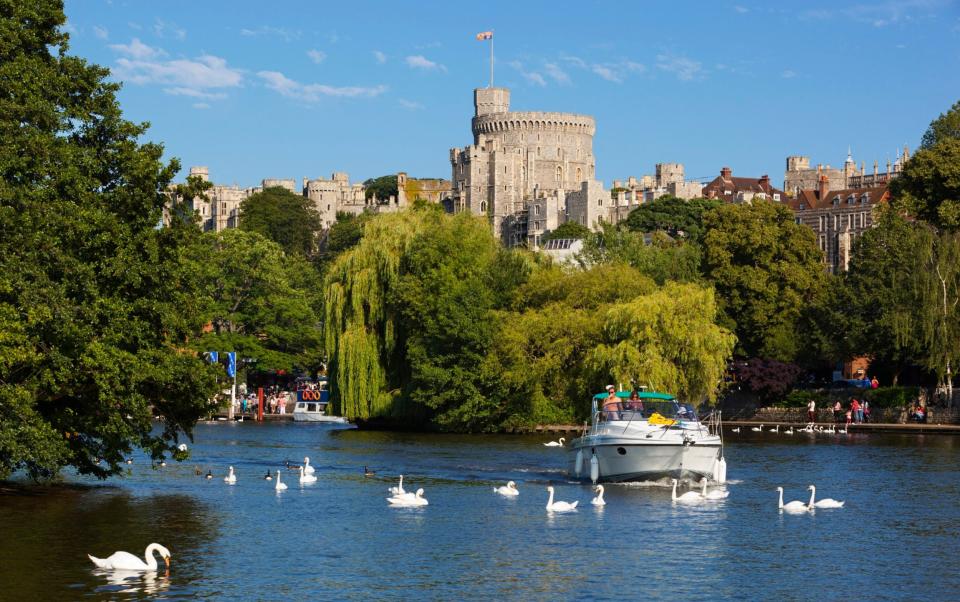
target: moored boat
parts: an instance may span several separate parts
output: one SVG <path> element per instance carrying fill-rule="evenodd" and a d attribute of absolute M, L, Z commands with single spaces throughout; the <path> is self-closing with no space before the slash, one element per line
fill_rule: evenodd
<path fill-rule="evenodd" d="M 315 389 L 302 389 L 297 391 L 297 400 L 293 412 L 294 422 L 320 422 L 344 424 L 348 422 L 344 417 L 328 415 L 326 411 L 329 403 L 329 393 L 326 380 L 320 380 Z"/>
<path fill-rule="evenodd" d="M 699 421 L 693 407 L 679 402 L 672 394 L 641 390 L 633 401 L 628 391 L 616 392 L 616 402 L 608 402 L 608 393 L 594 395 L 592 401 L 592 422 L 588 431 L 581 437 L 573 440 L 570 445 L 570 477 L 595 482 L 614 482 L 655 480 L 666 477 L 696 480 L 701 478 L 718 479 L 718 463 L 722 457 L 722 442 L 719 436 L 710 432 L 710 428 Z"/>

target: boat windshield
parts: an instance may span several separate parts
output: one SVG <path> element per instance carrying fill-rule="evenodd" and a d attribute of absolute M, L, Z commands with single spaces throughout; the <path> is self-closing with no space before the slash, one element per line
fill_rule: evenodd
<path fill-rule="evenodd" d="M 602 420 L 654 420 L 696 420 L 696 416 L 691 407 L 684 404 L 679 404 L 674 400 L 646 399 L 633 401 L 628 400 L 615 403 L 604 403 L 599 414 Z"/>

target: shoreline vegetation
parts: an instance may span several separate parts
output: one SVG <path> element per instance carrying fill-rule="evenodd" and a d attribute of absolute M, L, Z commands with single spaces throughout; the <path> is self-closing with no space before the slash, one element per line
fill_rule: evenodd
<path fill-rule="evenodd" d="M 2 18 L 0 145 L 0 388 L 0 479 L 20 470 L 36 480 L 54 478 L 64 466 L 102 478 L 120 473 L 135 447 L 156 460 L 188 457 L 177 449 L 197 421 L 217 410 L 216 397 L 227 381 L 222 367 L 204 360 L 204 351 L 235 351 L 240 381 L 267 382 L 282 375 L 328 373 L 334 414 L 410 429 L 484 433 L 539 424 L 580 423 L 589 416 L 589 395 L 611 382 L 669 392 L 696 405 L 715 404 L 734 384 L 766 404 L 791 397 L 810 375 L 829 378 L 838 363 L 865 355 L 882 384 L 923 387 L 928 405 L 951 404 L 960 340 L 960 102 L 931 123 L 918 150 L 891 184 L 892 202 L 877 209 L 875 227 L 855 240 L 849 272 L 828 274 L 815 235 L 782 204 L 762 199 L 736 204 L 666 197 L 640 206 L 621 224 L 602 224 L 583 235 L 583 250 L 574 263 L 561 265 L 535 250 L 503 247 L 484 216 L 444 213 L 440 206 L 419 200 L 400 213 L 343 215 L 325 232 L 310 202 L 281 188 L 269 188 L 243 202 L 238 229 L 201 233 L 192 200 L 204 197 L 211 184 L 193 176 L 175 186 L 179 161 L 164 162 L 162 145 L 144 141 L 149 126 L 124 120 L 109 70 L 72 55 L 61 0 L 11 3 Z M 163 417 L 161 431 L 153 430 L 153 416 Z"/>

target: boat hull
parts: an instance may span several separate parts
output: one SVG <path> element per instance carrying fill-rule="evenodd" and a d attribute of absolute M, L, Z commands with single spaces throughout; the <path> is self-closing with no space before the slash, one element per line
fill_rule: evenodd
<path fill-rule="evenodd" d="M 572 478 L 591 481 L 591 457 L 596 456 L 598 463 L 598 482 L 650 481 L 667 477 L 696 480 L 705 477 L 711 480 L 714 476 L 715 462 L 720 457 L 720 441 L 701 441 L 687 445 L 673 442 L 656 443 L 647 441 L 639 442 L 632 439 L 597 439 L 586 437 L 573 442 L 569 468 L 569 473 Z M 578 451 L 582 453 L 579 474 L 576 460 Z"/>
<path fill-rule="evenodd" d="M 338 416 L 331 416 L 323 414 L 315 413 L 293 412 L 294 422 L 321 422 L 330 423 L 345 424 L 348 422 L 345 418 Z"/>

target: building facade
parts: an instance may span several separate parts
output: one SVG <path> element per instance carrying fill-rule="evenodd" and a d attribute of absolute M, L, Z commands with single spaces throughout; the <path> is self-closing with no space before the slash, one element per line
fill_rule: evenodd
<path fill-rule="evenodd" d="M 617 194 L 626 193 L 626 197 L 631 203 L 635 200 L 639 203 L 649 202 L 668 195 L 687 200 L 701 197 L 703 193 L 703 184 L 693 181 L 686 181 L 684 165 L 680 163 L 657 163 L 655 167 L 655 176 L 644 175 L 639 178 L 631 176 L 624 180 L 614 180 L 613 189 Z"/>
<path fill-rule="evenodd" d="M 785 200 L 786 195 L 780 190 L 770 185 L 769 175 L 764 175 L 759 178 L 733 176 L 731 167 L 723 167 L 719 176 L 704 186 L 702 192 L 704 198 L 717 199 L 730 203 L 748 202 L 755 198 L 767 199 L 779 202 Z"/>
<path fill-rule="evenodd" d="M 866 166 L 862 161 L 858 169 L 850 148 L 842 168 L 834 168 L 829 165 L 818 164 L 815 168 L 810 168 L 810 159 L 806 156 L 787 156 L 784 178 L 784 190 L 796 197 L 799 190 L 817 190 L 822 177 L 826 177 L 830 190 L 868 188 L 882 186 L 899 174 L 904 163 L 910 158 L 909 146 L 904 146 L 902 155 L 898 148 L 895 161 L 887 160 L 885 172 L 879 172 L 879 162 L 874 161 L 872 173 L 866 172 Z"/>
<path fill-rule="evenodd" d="M 890 195 L 886 185 L 867 188 L 846 188 L 838 190 L 830 190 L 828 176 L 823 175 L 816 190 L 800 190 L 796 196 L 785 201 L 794 213 L 797 223 L 810 227 L 816 233 L 818 246 L 823 252 L 827 270 L 832 273 L 840 273 L 848 270 L 854 242 L 874 224 L 875 210 L 879 204 L 888 202 Z"/>

